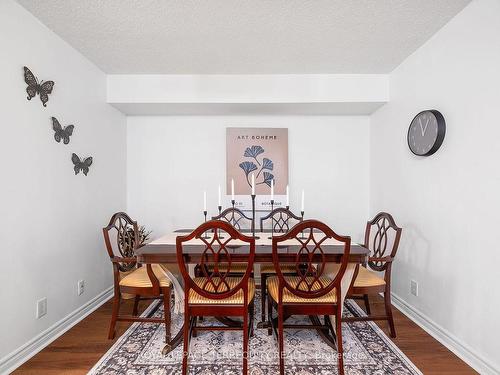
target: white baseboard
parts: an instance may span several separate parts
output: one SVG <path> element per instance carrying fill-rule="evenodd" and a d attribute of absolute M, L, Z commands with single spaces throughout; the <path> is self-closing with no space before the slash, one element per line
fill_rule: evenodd
<path fill-rule="evenodd" d="M 113 287 L 111 286 L 95 297 L 91 300 L 68 315 L 28 342 L 0 360 L 0 374 L 8 374 L 13 371 L 71 328 L 82 320 L 112 297 L 113 293 Z"/>
<path fill-rule="evenodd" d="M 483 375 L 500 375 L 500 369 L 494 367 L 494 365 L 477 353 L 471 348 L 445 329 L 436 323 L 424 314 L 412 306 L 395 294 L 391 293 L 393 305 L 414 322 L 465 362 L 474 369 Z"/>

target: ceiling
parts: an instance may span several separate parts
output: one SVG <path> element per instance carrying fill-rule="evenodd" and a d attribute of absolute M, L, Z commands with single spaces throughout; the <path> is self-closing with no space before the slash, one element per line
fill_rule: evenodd
<path fill-rule="evenodd" d="M 108 74 L 282 74 L 351 73 L 389 73 L 471 1 L 469 0 L 244 0 L 19 0 L 19 3 Z"/>

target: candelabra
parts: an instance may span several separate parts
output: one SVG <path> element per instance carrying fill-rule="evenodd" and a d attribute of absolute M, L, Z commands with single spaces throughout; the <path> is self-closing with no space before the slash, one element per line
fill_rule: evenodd
<path fill-rule="evenodd" d="M 204 222 L 208 221 L 207 220 L 207 210 L 205 210 L 203 211 L 204 215 Z M 204 237 L 206 239 L 208 239 L 209 238 L 205 230 Z"/>
<path fill-rule="evenodd" d="M 271 237 L 268 238 L 272 239 L 274 235 L 274 217 L 273 213 L 274 205 L 274 199 L 272 199 L 270 200 L 271 206 Z"/>
<path fill-rule="evenodd" d="M 304 233 L 302 230 L 301 235 L 299 238 L 302 239 L 306 239 L 305 235 L 304 237 Z M 301 214 L 301 221 L 303 221 L 304 217 L 304 212 L 302 209 Z"/>
<path fill-rule="evenodd" d="M 255 239 L 255 200 L 256 196 L 255 194 L 251 194 L 252 204 L 252 235 Z"/>
<path fill-rule="evenodd" d="M 222 207 L 220 204 L 218 207 L 219 216 L 220 215 L 222 211 Z"/>

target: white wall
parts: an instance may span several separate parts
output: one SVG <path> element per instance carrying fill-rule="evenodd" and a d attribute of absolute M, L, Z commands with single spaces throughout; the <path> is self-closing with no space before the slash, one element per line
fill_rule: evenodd
<path fill-rule="evenodd" d="M 500 372 L 500 352 L 498 344 L 500 325 L 498 321 L 500 306 L 497 265 L 500 260 L 500 250 L 498 246 L 498 230 L 500 199 L 499 139 L 500 131 L 498 116 L 500 93 L 500 2 L 496 0 L 476 0 L 463 10 L 422 47 L 401 64 L 391 75 L 391 101 L 371 117 L 371 214 L 383 209 L 393 212 L 397 221 L 404 229 L 401 245 L 394 269 L 393 291 L 430 325 L 434 324 L 457 347 L 463 349 L 462 355 L 484 373 Z M 414 156 L 407 147 L 406 136 L 409 124 L 414 115 L 423 109 L 439 109 L 447 121 L 447 132 L 442 148 L 434 155 L 425 159 Z M 410 279 L 418 280 L 420 289 L 418 298 L 410 295 Z M 489 369 L 483 360 L 490 363 Z"/>
<path fill-rule="evenodd" d="M 276 116 L 221 117 L 217 116 L 200 117 L 192 116 L 166 116 L 162 117 L 128 117 L 127 134 L 127 183 L 128 209 L 131 215 L 154 231 L 153 236 L 158 236 L 174 228 L 191 228 L 202 222 L 202 191 L 207 190 L 210 215 L 216 214 L 218 184 L 225 186 L 226 127 L 287 127 L 289 135 L 289 181 L 291 192 L 291 208 L 297 213 L 300 208 L 300 194 L 302 187 L 306 194 L 306 217 L 323 219 L 342 234 L 350 234 L 356 241 L 361 239 L 368 211 L 369 121 L 368 117 Z"/>
<path fill-rule="evenodd" d="M 1 0 L 0 5 L 0 44 L 2 48 L 0 62 L 1 87 L 0 96 L 1 129 L 0 148 L 2 174 L 0 188 L 1 211 L 0 228 L 2 269 L 0 275 L 0 373 L 7 359 L 12 359 L 9 354 L 107 289 L 112 283 L 112 270 L 104 249 L 101 229 L 114 211 L 125 209 L 126 137 L 125 117 L 106 103 L 106 78 L 104 74 L 12 0 Z M 45 109 L 37 97 L 27 102 L 23 74 L 23 65 L 27 65 L 41 79 L 55 80 L 55 88 Z M 56 116 L 64 125 L 75 124 L 75 130 L 69 145 L 57 144 L 53 137 L 51 116 Z M 81 156 L 93 155 L 94 162 L 87 177 L 74 175 L 71 157 L 72 151 Z M 35 302 L 41 297 L 48 297 L 48 314 L 39 320 L 35 320 Z M 78 279 L 85 279 L 85 293 L 78 298 L 76 291 Z"/>

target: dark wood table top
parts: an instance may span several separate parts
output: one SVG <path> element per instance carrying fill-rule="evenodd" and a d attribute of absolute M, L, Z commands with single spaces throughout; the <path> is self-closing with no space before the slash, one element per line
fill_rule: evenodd
<path fill-rule="evenodd" d="M 176 245 L 172 243 L 151 243 L 135 251 L 140 263 L 164 263 L 177 264 Z M 202 253 L 205 249 L 205 245 L 201 244 L 184 244 L 185 261 L 188 263 L 200 263 Z M 323 245 L 322 248 L 327 262 L 340 262 L 344 251 L 344 245 Z M 365 263 L 370 250 L 358 244 L 351 244 L 349 262 L 354 263 Z M 270 245 L 260 245 L 256 244 L 255 255 L 255 263 L 272 263 L 272 249 Z M 289 245 L 278 248 L 280 261 L 287 262 L 294 262 L 299 245 Z M 228 247 L 234 261 L 238 261 L 239 255 L 241 255 L 241 259 L 246 259 L 248 252 L 248 246 L 238 246 L 234 247 Z M 318 262 L 321 262 L 320 255 L 318 254 Z M 187 232 L 187 230 L 182 230 L 182 232 Z M 180 230 L 175 233 L 181 233 Z M 256 233 L 257 237 L 260 234 Z"/>

